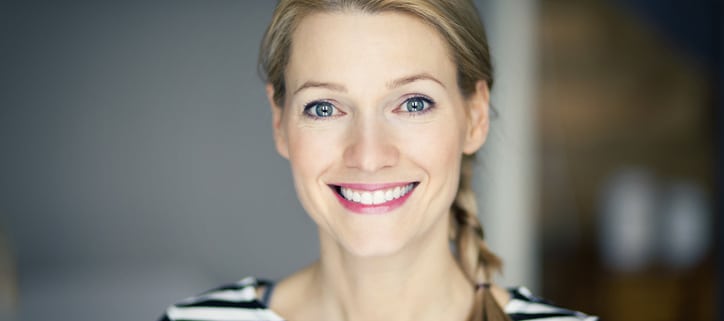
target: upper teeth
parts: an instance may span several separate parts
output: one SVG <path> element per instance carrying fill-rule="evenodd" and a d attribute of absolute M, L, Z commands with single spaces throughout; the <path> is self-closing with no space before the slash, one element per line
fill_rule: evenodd
<path fill-rule="evenodd" d="M 340 188 L 342 196 L 346 199 L 350 201 L 367 205 L 380 204 L 402 197 L 412 190 L 414 184 L 412 183 L 407 185 L 394 187 L 389 189 L 372 191 L 361 191 L 343 187 Z"/>

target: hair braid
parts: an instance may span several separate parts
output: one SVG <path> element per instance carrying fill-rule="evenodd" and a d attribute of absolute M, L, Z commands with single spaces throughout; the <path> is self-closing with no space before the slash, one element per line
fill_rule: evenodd
<path fill-rule="evenodd" d="M 501 261 L 488 247 L 485 241 L 482 227 L 477 216 L 477 208 L 474 193 L 472 189 L 472 175 L 474 156 L 464 156 L 461 166 L 461 172 L 459 186 L 455 201 L 452 206 L 452 215 L 451 219 L 452 237 L 456 244 L 458 262 L 466 275 L 476 287 L 473 307 L 469 315 L 468 321 L 509 321 L 510 319 L 492 297 L 492 292 L 488 290 L 488 285 L 492 277 L 493 272 L 499 271 L 502 265 Z M 478 288 L 483 284 L 485 284 L 482 289 Z"/>

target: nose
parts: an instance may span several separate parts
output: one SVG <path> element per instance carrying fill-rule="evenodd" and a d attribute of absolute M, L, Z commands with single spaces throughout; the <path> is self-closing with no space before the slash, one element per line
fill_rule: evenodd
<path fill-rule="evenodd" d="M 343 155 L 345 165 L 349 168 L 354 168 L 366 172 L 373 172 L 396 165 L 399 159 L 399 150 L 394 141 L 394 136 L 389 127 L 383 120 L 375 119 L 369 119 L 365 120 L 359 119 L 349 128 L 349 140 Z"/>

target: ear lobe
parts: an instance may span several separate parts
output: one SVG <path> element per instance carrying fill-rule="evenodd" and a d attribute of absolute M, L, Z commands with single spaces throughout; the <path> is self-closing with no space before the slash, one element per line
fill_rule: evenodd
<path fill-rule="evenodd" d="M 463 152 L 468 155 L 474 154 L 485 143 L 489 129 L 489 89 L 487 83 L 481 80 L 476 83 L 476 90 L 468 100 L 469 115 Z"/>
<path fill-rule="evenodd" d="M 273 134 L 276 148 L 278 153 L 283 157 L 287 159 L 289 158 L 288 149 L 288 144 L 286 134 L 282 125 L 283 115 L 283 107 L 278 105 L 275 101 L 274 96 L 274 89 L 272 84 L 266 84 L 266 90 L 267 98 L 271 109 L 272 115 Z"/>

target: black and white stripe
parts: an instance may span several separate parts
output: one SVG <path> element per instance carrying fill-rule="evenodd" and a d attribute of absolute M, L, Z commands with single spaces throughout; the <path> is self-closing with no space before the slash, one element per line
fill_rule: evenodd
<path fill-rule="evenodd" d="M 160 321 L 189 321 L 193 320 L 202 321 L 283 321 L 283 319 L 270 310 L 257 299 L 256 288 L 265 284 L 249 277 L 243 279 L 236 283 L 223 286 L 184 300 L 168 308 Z"/>
<path fill-rule="evenodd" d="M 525 287 L 519 287 L 510 289 L 511 299 L 505 307 L 505 312 L 515 321 L 530 321 L 534 320 L 551 321 L 597 321 L 598 317 L 590 316 L 580 312 L 558 307 L 542 299 L 535 296 Z"/>
<path fill-rule="evenodd" d="M 271 286 L 270 282 L 259 280 L 252 277 L 247 277 L 236 283 L 219 287 L 196 296 L 184 300 L 168 308 L 165 314 L 159 321 L 284 321 L 281 317 L 269 309 L 257 296 L 257 288 L 261 286 Z M 548 321 L 598 321 L 597 317 L 587 315 L 576 311 L 560 308 L 532 295 L 528 289 L 523 287 L 510 289 L 511 299 L 505 308 L 505 312 L 515 321 L 531 321 L 535 320 Z"/>

